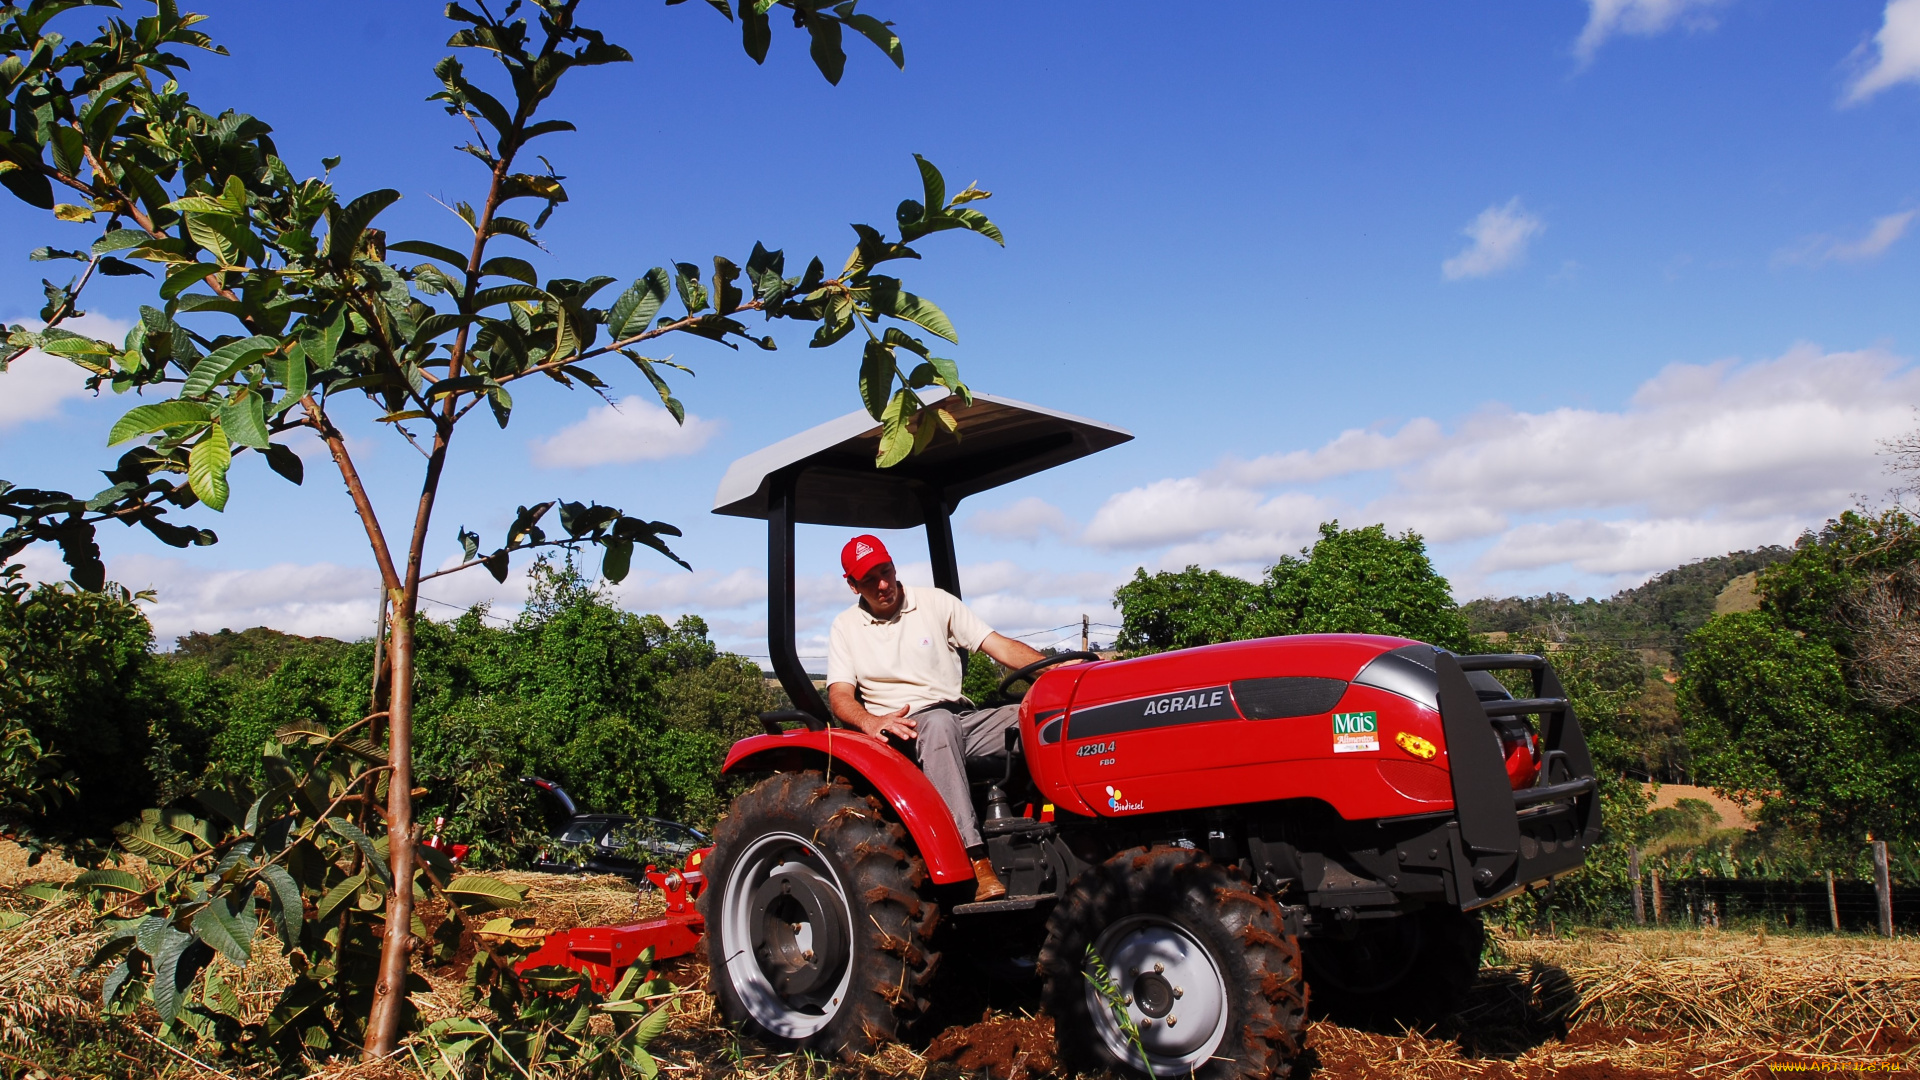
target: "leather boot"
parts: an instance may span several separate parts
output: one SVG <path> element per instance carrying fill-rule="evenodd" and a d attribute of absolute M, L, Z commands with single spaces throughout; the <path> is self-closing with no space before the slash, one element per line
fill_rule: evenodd
<path fill-rule="evenodd" d="M 977 886 L 974 903 L 995 900 L 1006 896 L 1007 890 L 994 871 L 990 858 L 983 857 L 972 860 L 972 868 L 976 876 Z"/>

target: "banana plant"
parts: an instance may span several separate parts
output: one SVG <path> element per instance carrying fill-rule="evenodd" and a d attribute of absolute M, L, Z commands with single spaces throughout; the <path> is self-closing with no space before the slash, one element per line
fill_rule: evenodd
<path fill-rule="evenodd" d="M 338 157 L 303 178 L 279 155 L 268 123 L 236 110 L 212 111 L 194 104 L 172 75 L 187 65 L 178 50 L 222 51 L 170 0 L 140 19 L 109 18 L 91 39 L 69 39 L 49 28 L 61 16 L 111 0 L 32 0 L 0 7 L 0 80 L 9 108 L 0 135 L 0 186 L 89 235 L 72 249 L 42 253 L 87 263 L 68 286 L 47 285 L 47 327 L 8 327 L 6 350 L 40 349 L 78 364 L 91 387 L 144 397 L 112 426 L 107 443 L 127 447 L 111 500 L 19 499 L 27 527 L 0 545 L 47 538 L 52 514 L 86 525 L 112 511 L 172 542 L 209 543 L 212 532 L 156 529 L 161 503 L 225 511 L 235 496 L 235 466 L 251 453 L 291 483 L 305 478 L 290 439 L 302 434 L 324 445 L 365 534 L 384 589 L 383 664 L 369 732 L 385 754 L 383 880 L 412 881 L 417 864 L 411 757 L 415 622 L 439 492 L 460 424 L 477 410 L 504 428 L 526 386 L 551 384 L 605 395 L 614 365 L 647 383 L 677 420 L 685 417 L 667 374 L 683 368 L 653 346 L 673 334 L 773 350 L 772 319 L 814 324 L 809 347 L 828 348 L 860 330 L 859 397 L 884 429 L 878 464 L 893 465 L 957 426 L 946 402 L 970 400 L 957 366 L 917 335 L 957 342 L 950 318 L 883 268 L 922 256 L 909 245 L 946 230 L 1004 238 L 974 204 L 989 196 L 973 185 L 950 195 L 940 170 L 916 156 L 920 195 L 896 206 L 892 231 L 856 223 L 854 249 L 836 272 L 818 257 L 789 277 L 783 252 L 758 243 L 743 257 L 652 267 L 612 290 L 625 273 L 542 278 L 522 255 L 569 196 L 562 176 L 529 148 L 575 128 L 545 113 L 562 79 L 632 57 L 578 17 L 581 0 L 509 0 L 502 9 L 447 4 L 454 54 L 437 63 L 435 101 L 470 139 L 461 149 L 481 169 L 478 199 L 453 202 L 444 235 L 393 240 L 374 223 L 402 194 L 387 188 L 345 197 L 329 179 Z M 603 574 L 619 581 L 639 544 L 687 566 L 669 547 L 673 526 L 592 502 L 540 500 L 523 509 L 499 544 L 460 527 L 461 572 L 477 565 L 502 578 L 514 553 L 538 547 L 601 548 Z M 905 55 L 890 25 L 842 0 L 707 0 L 741 30 L 743 47 L 757 63 L 767 55 L 776 14 L 807 34 L 811 59 L 831 83 L 844 74 L 843 31 L 865 37 L 898 67 Z M 350 402 L 371 404 L 374 425 L 420 454 L 419 494 L 391 537 L 345 433 Z M 369 1058 L 395 1052 L 405 1005 L 413 890 L 389 889 L 365 1045 Z M 98 340 L 57 325 L 97 276 L 150 277 L 155 293 L 123 341 Z M 539 523 L 557 502 L 562 530 L 549 538 Z M 479 56 L 493 76 L 470 73 L 460 56 Z M 928 406 L 915 391 L 936 387 L 952 395 Z"/>

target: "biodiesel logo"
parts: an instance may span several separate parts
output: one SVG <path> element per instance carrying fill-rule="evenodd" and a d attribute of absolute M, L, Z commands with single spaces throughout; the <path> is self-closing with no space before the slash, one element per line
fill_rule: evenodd
<path fill-rule="evenodd" d="M 1110 808 L 1115 811 L 1144 810 L 1144 803 L 1139 801 L 1128 802 L 1120 790 L 1108 784 L 1105 788 Z"/>
<path fill-rule="evenodd" d="M 1336 713 L 1332 714 L 1333 734 L 1333 750 L 1336 754 L 1378 750 L 1377 713 L 1372 711 Z"/>

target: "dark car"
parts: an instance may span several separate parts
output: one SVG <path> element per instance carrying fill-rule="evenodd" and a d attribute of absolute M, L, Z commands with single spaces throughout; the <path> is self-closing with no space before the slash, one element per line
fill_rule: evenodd
<path fill-rule="evenodd" d="M 614 814 L 585 814 L 572 817 L 554 836 L 547 847 L 539 852 L 531 868 L 547 872 L 616 874 L 640 879 L 649 863 L 662 869 L 682 866 L 692 852 L 710 843 L 705 834 L 688 826 L 663 819 Z"/>

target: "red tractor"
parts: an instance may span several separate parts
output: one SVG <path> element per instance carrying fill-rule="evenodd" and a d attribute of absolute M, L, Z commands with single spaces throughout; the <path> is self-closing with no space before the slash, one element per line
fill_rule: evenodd
<path fill-rule="evenodd" d="M 822 425 L 735 462 L 722 483 L 715 512 L 767 519 L 769 531 L 769 642 L 773 667 L 795 708 L 761 717 L 768 733 L 735 744 L 724 771 L 760 779 L 736 798 L 716 829 L 701 899 L 712 985 L 726 1015 L 761 1040 L 828 1053 L 853 1053 L 900 1034 L 929 1010 L 943 979 L 1022 969 L 1040 980 L 1064 1065 L 1153 1075 L 1272 1076 L 1301 1049 L 1308 991 L 1347 1008 L 1403 1015 L 1445 1013 L 1476 972 L 1484 936 L 1477 908 L 1580 867 L 1601 831 L 1595 777 L 1581 729 L 1548 662 L 1528 655 L 1463 656 L 1404 638 L 1340 634 L 1257 639 L 1116 661 L 1070 652 L 1009 675 L 1001 690 L 1030 680 L 1004 757 L 979 763 L 974 792 L 990 856 L 1010 895 L 973 904 L 973 875 L 951 815 L 926 777 L 889 743 L 836 725 L 795 651 L 794 536 L 797 522 L 864 530 L 925 526 L 936 585 L 961 594 L 949 516 L 963 498 L 1128 440 L 1130 434 L 1097 422 L 978 394 L 957 413 L 960 435 L 885 471 L 873 466 L 879 427 L 863 412 Z M 1516 699 L 1494 673 L 1525 673 L 1531 687 Z"/>

